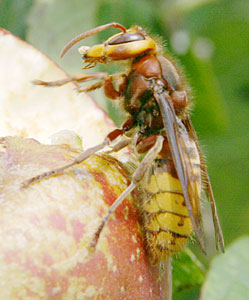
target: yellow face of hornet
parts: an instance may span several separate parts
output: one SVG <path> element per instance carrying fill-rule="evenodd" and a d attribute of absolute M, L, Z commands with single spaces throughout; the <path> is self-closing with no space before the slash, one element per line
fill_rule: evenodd
<path fill-rule="evenodd" d="M 138 34 L 139 27 L 137 26 L 133 29 L 129 29 L 124 33 L 120 33 L 113 36 L 108 39 L 102 44 L 97 45 L 90 47 L 84 47 L 79 48 L 79 52 L 83 55 L 83 60 L 86 62 L 95 62 L 98 60 L 103 62 L 108 59 L 109 60 L 119 60 L 128 59 L 139 56 L 148 51 L 155 52 L 157 48 L 157 46 L 153 39 L 147 36 L 142 35 L 142 32 Z"/>

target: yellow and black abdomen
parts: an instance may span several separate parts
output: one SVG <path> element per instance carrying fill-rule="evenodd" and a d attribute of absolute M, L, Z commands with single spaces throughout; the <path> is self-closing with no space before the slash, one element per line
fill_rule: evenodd
<path fill-rule="evenodd" d="M 141 209 L 146 242 L 147 244 L 147 250 L 152 264 L 156 264 L 179 251 L 184 247 L 192 231 L 192 225 L 184 198 L 180 181 L 178 179 L 174 165 L 169 153 L 164 157 L 160 157 L 154 161 L 153 165 L 149 168 L 140 185 L 141 189 L 142 197 Z M 191 163 L 192 169 L 192 184 L 196 185 L 196 191 L 199 195 L 192 195 L 195 199 L 200 197 L 201 183 L 200 164 L 198 152 L 194 143 L 191 143 L 190 148 L 191 157 L 188 163 Z"/>

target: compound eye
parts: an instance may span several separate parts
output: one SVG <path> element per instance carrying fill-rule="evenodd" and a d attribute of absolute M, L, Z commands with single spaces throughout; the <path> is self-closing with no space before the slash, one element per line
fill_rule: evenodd
<path fill-rule="evenodd" d="M 109 45 L 114 45 L 126 43 L 132 42 L 134 41 L 145 40 L 144 36 L 140 35 L 142 34 L 134 33 L 129 33 L 127 32 L 123 34 L 115 37 L 111 40 L 106 43 Z"/>

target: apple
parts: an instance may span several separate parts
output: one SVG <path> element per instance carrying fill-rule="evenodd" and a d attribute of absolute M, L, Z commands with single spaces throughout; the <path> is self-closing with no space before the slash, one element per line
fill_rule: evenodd
<path fill-rule="evenodd" d="M 136 191 L 127 197 L 111 216 L 100 235 L 94 252 L 89 250 L 89 245 L 104 215 L 110 206 L 130 183 L 131 176 L 126 164 L 121 162 L 122 157 L 127 159 L 130 154 L 120 153 L 121 159 L 102 153 L 95 154 L 80 164 L 74 166 L 55 176 L 43 179 L 24 188 L 21 184 L 26 180 L 45 171 L 59 167 L 72 161 L 82 151 L 79 135 L 83 138 L 84 149 L 101 142 L 107 133 L 113 129 L 114 125 L 108 117 L 92 100 L 88 95 L 75 93 L 73 83 L 61 88 L 51 89 L 35 86 L 30 83 L 33 79 L 52 80 L 67 75 L 47 57 L 31 46 L 4 30 L 0 30 L 1 47 L 0 51 L 1 85 L 0 103 L 1 107 L 0 118 L 1 137 L 0 144 L 0 197 L 1 201 L 0 228 L 0 299 L 18 300 L 51 299 L 59 300 L 66 299 L 108 299 L 112 300 L 121 299 L 170 299 L 170 266 L 165 263 L 165 268 L 151 265 L 146 253 L 146 244 L 143 238 L 143 229 L 139 221 L 138 196 Z M 76 137 L 57 139 L 57 143 L 53 145 L 43 144 L 51 134 L 64 128 L 77 133 Z"/>

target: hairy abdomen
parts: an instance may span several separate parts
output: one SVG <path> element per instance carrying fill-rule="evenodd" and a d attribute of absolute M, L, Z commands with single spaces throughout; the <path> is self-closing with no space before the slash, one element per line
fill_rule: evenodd
<path fill-rule="evenodd" d="M 148 170 L 143 179 L 140 185 L 141 189 L 142 197 L 141 209 L 147 249 L 152 264 L 156 264 L 179 251 L 184 247 L 192 231 L 192 226 L 187 207 L 184 198 L 181 185 L 176 173 L 173 162 L 168 152 L 167 158 L 159 157 Z M 188 164 L 192 165 L 192 183 L 197 187 L 196 190 L 197 195 L 192 195 L 199 200 L 201 185 L 200 162 L 198 152 L 193 141 L 188 145 L 191 156 L 185 159 L 189 159 Z"/>

